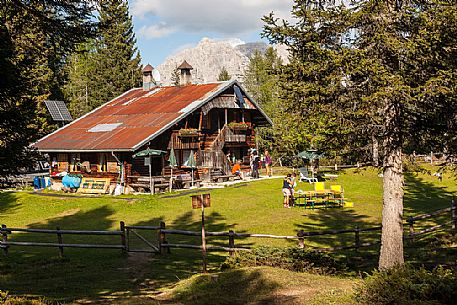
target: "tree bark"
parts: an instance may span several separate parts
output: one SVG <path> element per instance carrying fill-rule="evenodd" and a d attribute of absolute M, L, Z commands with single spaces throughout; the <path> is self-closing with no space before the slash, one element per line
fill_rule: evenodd
<path fill-rule="evenodd" d="M 386 150 L 386 155 L 384 160 L 383 187 L 383 200 L 382 225 L 381 248 L 379 262 L 379 269 L 388 269 L 404 263 L 403 248 L 403 226 L 402 222 L 403 212 L 403 194 L 404 196 L 403 185 L 402 158 L 401 147 Z"/>
<path fill-rule="evenodd" d="M 379 146 L 378 141 L 375 135 L 372 135 L 372 156 L 373 166 L 378 167 L 379 165 Z"/>

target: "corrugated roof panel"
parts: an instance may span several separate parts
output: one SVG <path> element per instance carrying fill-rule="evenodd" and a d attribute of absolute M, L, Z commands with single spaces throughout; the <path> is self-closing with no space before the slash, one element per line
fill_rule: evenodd
<path fill-rule="evenodd" d="M 129 150 L 147 139 L 182 115 L 182 111 L 192 111 L 198 103 L 191 104 L 198 100 L 202 100 L 214 94 L 217 89 L 224 87 L 228 83 L 211 83 L 213 84 L 194 85 L 171 87 L 162 87 L 158 90 L 144 91 L 140 88 L 129 91 L 83 117 L 64 127 L 34 144 L 39 150 L 119 150 Z M 116 128 L 109 131 L 99 132 L 89 132 L 90 129 L 101 124 L 121 124 Z M 128 102 L 135 98 L 135 102 Z"/>

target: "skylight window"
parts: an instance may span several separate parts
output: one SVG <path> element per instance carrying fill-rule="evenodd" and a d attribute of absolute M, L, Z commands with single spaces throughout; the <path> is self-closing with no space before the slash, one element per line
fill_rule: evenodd
<path fill-rule="evenodd" d="M 112 123 L 108 124 L 99 124 L 89 129 L 88 132 L 107 132 L 111 131 L 115 129 L 119 126 L 123 124 L 121 123 Z"/>

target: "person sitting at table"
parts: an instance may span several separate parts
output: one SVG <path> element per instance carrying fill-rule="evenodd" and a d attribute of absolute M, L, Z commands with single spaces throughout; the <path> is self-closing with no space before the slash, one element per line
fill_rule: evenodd
<path fill-rule="evenodd" d="M 287 175 L 283 180 L 283 186 L 282 190 L 284 197 L 284 199 L 283 204 L 284 208 L 290 208 L 289 201 L 290 201 L 292 184 L 291 175 L 292 174 L 287 174 Z"/>
<path fill-rule="evenodd" d="M 241 164 L 240 166 L 241 162 L 239 161 L 237 161 L 233 166 L 231 171 L 233 175 L 239 177 L 241 179 L 243 179 L 241 172 Z"/>

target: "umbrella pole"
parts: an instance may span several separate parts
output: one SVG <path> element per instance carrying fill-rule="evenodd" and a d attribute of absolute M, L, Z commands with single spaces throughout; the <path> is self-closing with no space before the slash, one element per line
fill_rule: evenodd
<path fill-rule="evenodd" d="M 151 195 L 154 194 L 154 189 L 152 179 L 151 161 L 151 160 L 150 158 L 149 169 L 149 175 L 150 189 L 150 193 Z"/>
<path fill-rule="evenodd" d="M 169 192 L 173 191 L 172 190 L 172 186 L 173 172 L 173 167 L 171 167 L 171 172 L 170 181 Z"/>
<path fill-rule="evenodd" d="M 194 185 L 194 171 L 192 166 L 191 173 L 191 184 L 193 188 Z"/>

